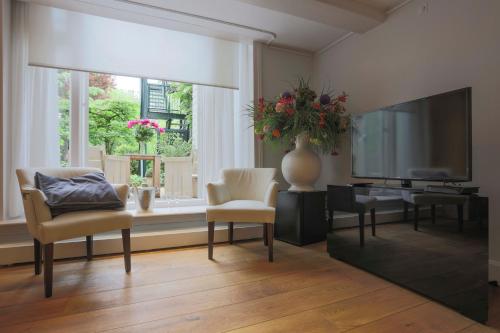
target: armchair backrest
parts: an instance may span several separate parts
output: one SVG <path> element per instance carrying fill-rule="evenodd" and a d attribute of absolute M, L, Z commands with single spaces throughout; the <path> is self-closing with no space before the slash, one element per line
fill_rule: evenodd
<path fill-rule="evenodd" d="M 256 200 L 263 201 L 270 183 L 275 179 L 276 173 L 276 168 L 242 168 L 240 169 L 226 169 L 222 170 L 222 180 L 229 191 L 232 200 Z"/>
<path fill-rule="evenodd" d="M 327 188 L 327 205 L 329 210 L 337 210 L 347 212 L 355 212 L 354 203 L 355 205 L 355 194 L 354 187 L 350 186 L 328 185 Z"/>

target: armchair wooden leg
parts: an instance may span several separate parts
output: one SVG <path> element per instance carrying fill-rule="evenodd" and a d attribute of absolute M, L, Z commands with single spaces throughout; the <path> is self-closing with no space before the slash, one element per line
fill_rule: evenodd
<path fill-rule="evenodd" d="M 263 226 L 263 237 L 264 245 L 267 246 L 268 246 L 268 231 L 267 227 L 268 223 L 264 223 Z"/>
<path fill-rule="evenodd" d="M 461 232 L 463 231 L 463 227 L 464 219 L 463 214 L 464 216 L 464 207 L 461 203 L 460 205 L 457 205 L 458 221 L 458 231 Z"/>
<path fill-rule="evenodd" d="M 370 211 L 371 218 L 372 236 L 376 236 L 376 214 L 375 208 L 372 208 Z"/>
<path fill-rule="evenodd" d="M 47 298 L 52 296 L 53 274 L 53 253 L 54 243 L 49 243 L 51 244 L 47 244 L 43 245 L 44 259 L 44 281 L 45 297 L 48 297 Z"/>
<path fill-rule="evenodd" d="M 130 229 L 123 229 L 121 230 L 122 234 L 122 238 L 124 255 L 125 270 L 128 274 L 129 273 L 131 269 L 131 254 L 130 233 Z"/>
<path fill-rule="evenodd" d="M 267 223 L 266 229 L 267 231 L 267 238 L 268 254 L 268 258 L 269 262 L 273 262 L 274 258 L 273 257 L 273 249 L 274 229 L 274 225 L 271 223 Z"/>
<path fill-rule="evenodd" d="M 228 225 L 228 239 L 230 244 L 233 244 L 233 240 L 234 226 L 234 222 L 229 222 Z"/>
<path fill-rule="evenodd" d="M 414 230 L 417 231 L 418 231 L 419 215 L 419 207 L 420 206 L 416 205 L 414 207 Z"/>
<path fill-rule="evenodd" d="M 88 235 L 87 237 L 86 235 L 86 250 L 87 260 L 92 260 L 93 256 L 93 237 L 92 235 Z"/>
<path fill-rule="evenodd" d="M 365 212 L 357 214 L 359 215 L 359 233 L 360 243 L 360 247 L 364 247 L 364 228 L 365 230 L 364 220 L 365 214 L 363 213 Z"/>
<path fill-rule="evenodd" d="M 436 205 L 432 204 L 434 205 L 431 205 L 431 214 L 432 224 L 435 224 L 436 222 Z"/>
<path fill-rule="evenodd" d="M 35 275 L 39 275 L 41 272 L 41 254 L 42 250 L 41 243 L 36 239 L 34 239 L 34 257 L 35 271 Z"/>
<path fill-rule="evenodd" d="M 215 222 L 208 222 L 208 257 L 211 261 L 213 258 L 213 248 L 214 236 Z"/>

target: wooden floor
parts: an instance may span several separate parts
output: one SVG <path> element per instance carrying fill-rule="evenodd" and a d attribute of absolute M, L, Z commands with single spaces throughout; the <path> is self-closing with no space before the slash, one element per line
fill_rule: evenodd
<path fill-rule="evenodd" d="M 54 297 L 44 300 L 42 276 L 33 276 L 32 265 L 25 265 L 0 269 L 0 332 L 98 332 L 102 331 L 125 332 L 216 332 L 229 331 L 252 332 L 457 332 L 495 332 L 444 307 L 397 286 L 331 258 L 325 253 L 325 242 L 304 248 L 295 247 L 281 242 L 275 242 L 275 263 L 267 263 L 267 251 L 260 240 L 232 245 L 220 244 L 215 246 L 214 261 L 208 261 L 206 247 L 162 251 L 136 254 L 132 256 L 132 273 L 125 275 L 122 256 L 96 258 L 90 262 L 82 260 L 56 262 L 54 269 Z"/>

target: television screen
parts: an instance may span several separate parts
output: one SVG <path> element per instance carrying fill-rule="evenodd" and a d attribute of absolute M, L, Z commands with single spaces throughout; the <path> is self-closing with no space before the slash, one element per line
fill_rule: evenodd
<path fill-rule="evenodd" d="M 383 108 L 370 112 L 354 116 L 352 120 L 352 176 L 356 178 L 370 178 L 447 181 L 471 181 L 471 87 L 457 90 Z"/>

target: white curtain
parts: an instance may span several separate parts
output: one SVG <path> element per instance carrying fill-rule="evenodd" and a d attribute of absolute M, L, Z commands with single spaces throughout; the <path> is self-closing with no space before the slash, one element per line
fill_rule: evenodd
<path fill-rule="evenodd" d="M 21 216 L 23 212 L 20 193 L 15 172 L 17 168 L 36 167 L 50 167 L 59 165 L 58 105 L 57 78 L 57 71 L 53 69 L 28 67 L 28 6 L 25 2 L 13 1 L 12 25 L 11 72 L 11 90 L 10 107 L 5 116 L 7 145 L 6 150 L 7 192 L 7 218 L 13 218 Z"/>
<path fill-rule="evenodd" d="M 254 85 L 253 44 L 240 43 L 239 48 L 239 89 L 235 94 L 235 114 L 234 118 L 235 134 L 235 167 L 255 167 L 254 136 L 253 120 L 249 117 L 247 109 L 254 101 Z"/>
<path fill-rule="evenodd" d="M 239 47 L 239 90 L 195 85 L 193 91 L 193 115 L 196 120 L 196 126 L 198 154 L 198 180 L 199 192 L 202 197 L 206 196 L 205 184 L 217 180 L 220 174 L 220 170 L 226 168 L 235 168 L 254 167 L 254 142 L 253 123 L 247 112 L 247 108 L 253 101 L 253 45 L 242 43 Z"/>

